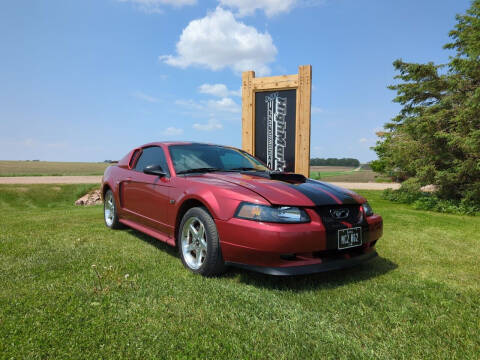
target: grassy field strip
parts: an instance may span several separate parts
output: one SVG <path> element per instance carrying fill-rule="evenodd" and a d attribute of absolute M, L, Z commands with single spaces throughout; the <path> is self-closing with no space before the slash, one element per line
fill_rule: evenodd
<path fill-rule="evenodd" d="M 310 169 L 310 176 L 315 179 L 325 179 L 331 177 L 353 173 L 356 169 L 353 167 L 347 167 L 337 166 L 339 167 L 331 166 L 312 166 Z"/>
<path fill-rule="evenodd" d="M 21 176 L 17 177 L 0 177 L 0 184 L 82 184 L 101 183 L 102 176 Z"/>
<path fill-rule="evenodd" d="M 310 169 L 310 177 L 314 179 L 335 182 L 365 183 L 370 182 L 390 182 L 391 180 L 387 178 L 383 177 L 376 173 L 371 170 L 365 170 L 360 167 L 356 168 L 351 167 L 317 166 L 312 166 Z"/>
<path fill-rule="evenodd" d="M 58 162 L 36 161 L 0 161 L 0 177 L 27 176 L 74 176 L 83 175 L 88 176 L 99 175 L 103 175 L 104 171 L 110 164 L 106 163 L 72 162 Z"/>
<path fill-rule="evenodd" d="M 376 211 L 384 216 L 385 234 L 378 244 L 379 258 L 354 269 L 310 276 L 278 278 L 237 270 L 219 278 L 207 279 L 191 274 L 184 269 L 174 249 L 133 230 L 109 231 L 103 224 L 101 207 L 77 208 L 72 205 L 77 196 L 88 189 L 87 185 L 43 185 L 27 186 L 0 185 L 0 358 L 186 358 L 311 359 L 325 358 L 346 359 L 399 358 L 410 359 L 443 358 L 477 359 L 480 348 L 480 307 L 479 218 L 423 212 L 382 200 L 378 191 L 363 191 Z"/>

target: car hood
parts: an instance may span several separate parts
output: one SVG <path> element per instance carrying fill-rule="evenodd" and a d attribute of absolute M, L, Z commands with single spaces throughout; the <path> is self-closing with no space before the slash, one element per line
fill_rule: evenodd
<path fill-rule="evenodd" d="M 360 204 L 366 201 L 363 197 L 347 189 L 341 188 L 324 182 L 308 179 L 304 182 L 291 183 L 286 181 L 276 180 L 271 180 L 267 173 L 249 174 L 251 173 L 208 173 L 201 176 L 212 178 L 238 185 L 248 189 L 260 195 L 274 205 L 302 206 L 306 207 L 328 205 L 355 204 Z"/>

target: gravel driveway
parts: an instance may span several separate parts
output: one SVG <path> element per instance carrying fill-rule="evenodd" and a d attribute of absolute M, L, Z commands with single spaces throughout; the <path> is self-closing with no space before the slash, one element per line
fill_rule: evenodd
<path fill-rule="evenodd" d="M 36 176 L 30 177 L 26 176 L 24 177 L 0 177 L 0 184 L 81 184 L 100 183 L 102 178 L 101 176 Z M 358 183 L 336 182 L 332 182 L 332 184 L 349 189 L 368 190 L 383 190 L 388 188 L 395 189 L 399 188 L 401 184 L 395 183 Z"/>

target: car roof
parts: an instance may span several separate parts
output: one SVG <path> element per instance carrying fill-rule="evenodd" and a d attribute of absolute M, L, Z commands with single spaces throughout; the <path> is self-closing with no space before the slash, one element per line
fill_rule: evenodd
<path fill-rule="evenodd" d="M 217 146 L 228 147 L 230 148 L 232 146 L 209 143 L 205 143 L 189 141 L 162 141 L 158 142 L 153 142 L 145 144 L 139 147 L 143 148 L 151 146 L 159 146 L 163 145 L 167 146 L 176 145 L 188 145 L 192 144 L 201 145 L 208 145 Z"/>

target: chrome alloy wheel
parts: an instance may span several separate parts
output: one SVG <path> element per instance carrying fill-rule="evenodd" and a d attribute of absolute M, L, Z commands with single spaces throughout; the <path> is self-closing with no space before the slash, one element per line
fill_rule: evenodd
<path fill-rule="evenodd" d="M 104 202 L 104 215 L 107 226 L 111 227 L 114 221 L 115 211 L 115 203 L 114 199 L 113 194 L 111 191 L 107 191 Z"/>
<path fill-rule="evenodd" d="M 185 223 L 182 230 L 181 240 L 182 254 L 187 266 L 193 270 L 197 270 L 202 266 L 206 259 L 207 253 L 207 243 L 205 227 L 202 221 L 197 217 L 190 217 Z"/>

